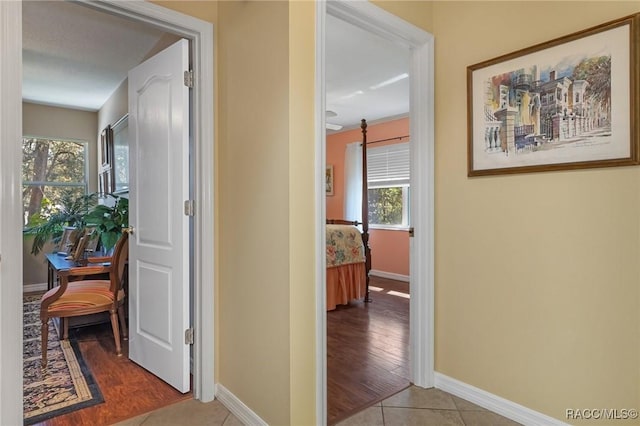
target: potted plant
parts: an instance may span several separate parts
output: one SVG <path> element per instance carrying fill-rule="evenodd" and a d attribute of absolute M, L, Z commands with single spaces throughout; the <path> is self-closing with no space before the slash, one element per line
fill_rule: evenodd
<path fill-rule="evenodd" d="M 114 204 L 98 204 L 94 206 L 84 218 L 86 226 L 95 226 L 100 234 L 100 240 L 102 249 L 105 253 L 109 253 L 114 247 L 122 232 L 122 229 L 128 227 L 128 213 L 129 207 L 127 198 L 111 194 L 107 194 L 115 199 Z"/>
<path fill-rule="evenodd" d="M 86 225 L 86 217 L 89 212 L 97 203 L 97 194 L 88 194 L 73 198 L 71 194 L 66 194 L 61 197 L 59 205 L 51 206 L 49 200 L 43 200 L 43 211 L 40 213 L 29 218 L 29 223 L 23 230 L 23 234 L 27 236 L 33 236 L 33 240 L 31 251 L 32 255 L 37 255 L 46 243 L 52 240 L 57 243 L 61 236 L 64 228 L 70 226 L 82 230 Z"/>

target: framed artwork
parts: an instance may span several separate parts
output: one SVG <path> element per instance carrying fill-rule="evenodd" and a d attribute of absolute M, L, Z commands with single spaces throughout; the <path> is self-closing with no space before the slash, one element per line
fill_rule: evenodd
<path fill-rule="evenodd" d="M 96 251 L 98 243 L 100 239 L 99 232 L 96 227 L 86 227 L 84 231 L 84 235 L 83 235 L 86 239 L 86 245 L 85 250 L 89 256 Z"/>
<path fill-rule="evenodd" d="M 129 156 L 128 133 L 128 113 L 112 125 L 113 143 L 113 172 L 112 181 L 113 193 L 117 194 L 129 192 Z"/>
<path fill-rule="evenodd" d="M 637 127 L 640 98 L 640 53 L 640 14 L 636 14 L 467 67 L 468 176 L 472 176 L 631 165 L 639 164 L 640 131 Z"/>
<path fill-rule="evenodd" d="M 100 171 L 98 179 L 99 189 L 99 194 L 108 194 L 113 192 L 113 186 L 112 171 L 110 168 L 106 168 L 101 172 Z"/>
<path fill-rule="evenodd" d="M 327 165 L 326 168 L 325 181 L 326 191 L 326 195 L 329 196 L 333 196 L 334 194 L 334 182 L 333 165 Z"/>
<path fill-rule="evenodd" d="M 112 139 L 113 135 L 111 126 L 107 125 L 102 131 L 100 137 L 100 144 L 101 162 L 102 168 L 110 168 L 113 162 L 112 155 L 113 157 L 113 141 Z"/>
<path fill-rule="evenodd" d="M 72 259 L 74 262 L 78 262 L 83 259 L 85 258 L 85 251 L 88 240 L 88 236 L 82 235 L 79 239 L 73 252 L 71 255 Z"/>
<path fill-rule="evenodd" d="M 61 254 L 69 254 L 75 245 L 77 238 L 78 230 L 74 227 L 66 226 L 68 227 L 64 227 L 57 251 Z"/>

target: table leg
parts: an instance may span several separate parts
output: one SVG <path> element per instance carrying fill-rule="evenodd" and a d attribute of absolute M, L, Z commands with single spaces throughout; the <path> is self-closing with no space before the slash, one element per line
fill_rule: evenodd
<path fill-rule="evenodd" d="M 48 268 L 48 274 L 47 289 L 49 290 L 53 288 L 54 284 L 54 276 L 55 272 L 51 262 L 47 262 Z"/>

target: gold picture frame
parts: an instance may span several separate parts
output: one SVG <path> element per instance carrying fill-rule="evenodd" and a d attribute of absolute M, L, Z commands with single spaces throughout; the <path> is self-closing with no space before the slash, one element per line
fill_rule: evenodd
<path fill-rule="evenodd" d="M 636 125 L 640 100 L 640 53 L 640 14 L 635 14 L 467 67 L 468 176 L 475 176 L 603 167 L 638 165 L 640 158 L 640 132 Z"/>

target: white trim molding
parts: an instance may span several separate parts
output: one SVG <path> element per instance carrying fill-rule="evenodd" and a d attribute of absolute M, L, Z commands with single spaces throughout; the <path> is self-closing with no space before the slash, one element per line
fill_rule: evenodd
<path fill-rule="evenodd" d="M 459 397 L 524 425 L 539 426 L 537 425 L 554 426 L 568 426 L 568 424 L 559 420 L 533 410 L 516 403 L 493 394 L 440 373 L 435 372 L 435 387 L 439 389 Z"/>
<path fill-rule="evenodd" d="M 411 201 L 411 218 L 414 229 L 414 237 L 410 238 L 410 276 L 411 288 L 410 311 L 410 354 L 413 383 L 420 387 L 433 387 L 434 375 L 434 355 L 435 311 L 434 302 L 435 262 L 434 258 L 435 188 L 435 177 L 434 89 L 434 40 L 432 35 L 422 31 L 422 36 L 412 49 L 410 80 L 411 95 L 410 104 L 410 123 L 412 167 L 411 172 L 411 188 L 414 195 Z"/>
<path fill-rule="evenodd" d="M 22 288 L 22 248 L 23 244 L 22 229 L 21 173 L 22 153 L 21 149 L 22 131 L 22 3 L 14 1 L 0 1 L 0 97 L 1 101 L 0 106 L 0 315 L 0 341 L 5 342 L 0 349 L 0 425 L 15 425 L 23 423 L 23 398 L 22 391 L 23 369 L 22 349 L 23 345 Z"/>
<path fill-rule="evenodd" d="M 316 4 L 315 67 L 315 114 L 315 199 L 318 206 L 315 217 L 315 237 L 321 254 L 317 258 L 315 275 L 316 279 L 315 284 L 316 307 L 315 318 L 316 324 L 315 373 L 316 385 L 316 401 L 315 409 L 316 425 L 327 425 L 327 373 L 326 350 L 327 345 L 326 332 L 326 262 L 324 254 L 326 250 L 326 198 L 325 181 L 326 159 L 326 133 L 325 126 L 326 122 L 325 65 L 326 0 L 318 0 Z"/>
<path fill-rule="evenodd" d="M 227 388 L 220 384 L 216 384 L 216 398 L 236 417 L 245 425 L 266 426 L 269 425 L 231 392 Z"/>
<path fill-rule="evenodd" d="M 370 275 L 376 276 L 378 277 L 401 281 L 409 283 L 411 278 L 407 275 L 400 274 L 371 269 L 373 270 L 370 270 Z"/>

